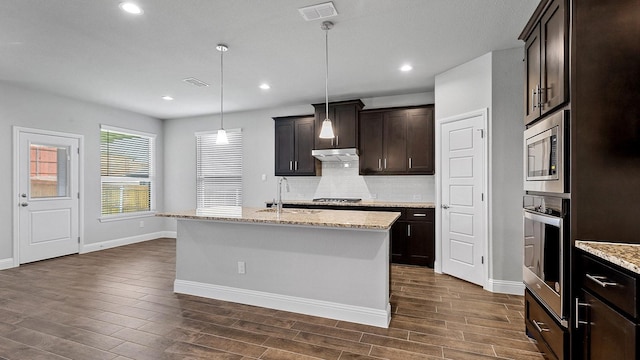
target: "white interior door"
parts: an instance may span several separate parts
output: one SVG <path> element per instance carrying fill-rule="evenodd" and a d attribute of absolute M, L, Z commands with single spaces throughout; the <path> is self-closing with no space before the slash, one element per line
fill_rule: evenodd
<path fill-rule="evenodd" d="M 442 272 L 484 286 L 486 277 L 484 269 L 485 227 L 484 195 L 483 191 L 485 165 L 484 144 L 484 114 L 476 114 L 441 124 L 441 226 Z"/>
<path fill-rule="evenodd" d="M 20 131 L 18 149 L 18 218 L 19 263 L 26 263 L 79 252 L 79 138 Z"/>

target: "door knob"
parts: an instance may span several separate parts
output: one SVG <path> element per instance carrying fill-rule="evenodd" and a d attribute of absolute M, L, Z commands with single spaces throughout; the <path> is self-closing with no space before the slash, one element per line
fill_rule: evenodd
<path fill-rule="evenodd" d="M 440 206 L 444 209 L 447 209 L 451 206 L 444 204 L 443 204 Z"/>
<path fill-rule="evenodd" d="M 28 206 L 28 203 L 27 202 L 23 202 L 20 204 L 23 208 L 24 207 Z"/>

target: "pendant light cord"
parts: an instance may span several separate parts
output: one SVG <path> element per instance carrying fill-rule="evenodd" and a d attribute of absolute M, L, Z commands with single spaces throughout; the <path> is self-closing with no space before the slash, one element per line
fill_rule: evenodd
<path fill-rule="evenodd" d="M 220 98 L 221 96 L 220 105 L 220 113 L 221 129 L 224 129 L 223 124 L 223 101 L 224 97 L 223 74 L 223 56 L 224 50 L 222 50 L 221 52 L 220 50 L 221 58 L 220 65 L 221 63 L 220 72 Z"/>
<path fill-rule="evenodd" d="M 328 91 L 329 66 L 328 44 L 328 35 L 329 29 L 328 25 L 325 29 L 325 62 L 326 66 L 325 87 L 325 119 L 329 119 Z"/>

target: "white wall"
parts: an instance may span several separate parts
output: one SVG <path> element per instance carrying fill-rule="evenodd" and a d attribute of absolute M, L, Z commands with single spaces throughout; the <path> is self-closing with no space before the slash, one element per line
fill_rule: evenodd
<path fill-rule="evenodd" d="M 313 114 L 314 108 L 310 104 L 225 114 L 225 129 L 243 128 L 243 206 L 262 207 L 276 196 L 277 179 L 274 174 L 275 141 L 273 117 L 295 115 Z M 366 190 L 384 200 L 412 201 L 414 194 L 421 197 L 413 201 L 433 201 L 434 182 L 432 176 L 368 177 L 364 180 L 352 169 L 335 169 L 323 172 L 323 177 L 290 177 L 291 192 L 284 194 L 284 199 L 311 199 L 317 194 L 328 196 L 329 188 L 341 194 L 332 196 L 351 196 L 352 190 L 362 194 Z M 210 115 L 164 121 L 165 145 L 165 210 L 170 211 L 192 209 L 196 207 L 195 148 L 195 131 L 213 131 L 219 128 L 220 120 L 218 115 Z M 433 103 L 434 93 L 423 93 L 362 99 L 365 109 L 428 104 Z M 336 190 L 336 186 L 321 186 L 335 176 L 341 176 L 345 186 Z M 263 173 L 267 179 L 262 180 Z"/>
<path fill-rule="evenodd" d="M 12 183 L 13 144 L 12 140 L 13 126 L 47 130 L 84 135 L 84 200 L 85 206 L 84 219 L 85 223 L 84 244 L 93 244 L 106 241 L 140 236 L 165 230 L 167 219 L 150 217 L 142 219 L 146 223 L 144 228 L 139 227 L 139 219 L 102 223 L 98 221 L 100 214 L 100 161 L 99 124 L 105 124 L 157 134 L 157 155 L 158 185 L 162 190 L 163 158 L 163 136 L 162 121 L 141 115 L 58 96 L 17 87 L 7 83 L 0 82 L 0 148 L 0 167 L 4 170 L 0 176 L 3 186 L 0 192 L 0 254 L 0 260 L 11 258 L 13 254 L 12 219 L 17 194 L 13 194 Z M 162 209 L 164 202 L 162 191 L 157 191 L 157 207 Z"/>
<path fill-rule="evenodd" d="M 492 71 L 493 86 L 492 91 L 491 148 L 492 157 L 491 164 L 492 178 L 491 187 L 492 235 L 493 239 L 492 254 L 494 261 L 492 270 L 494 279 L 522 281 L 523 246 L 522 208 L 523 186 L 523 105 L 523 48 L 515 48 L 493 52 Z"/>
<path fill-rule="evenodd" d="M 522 186 L 522 133 L 524 129 L 522 123 L 522 90 L 523 84 L 522 47 L 488 53 L 436 76 L 435 87 L 435 108 L 436 130 L 441 119 L 481 109 L 488 109 L 489 169 L 489 259 L 489 278 L 494 281 L 503 281 L 521 283 L 522 251 L 522 220 L 521 216 Z"/>

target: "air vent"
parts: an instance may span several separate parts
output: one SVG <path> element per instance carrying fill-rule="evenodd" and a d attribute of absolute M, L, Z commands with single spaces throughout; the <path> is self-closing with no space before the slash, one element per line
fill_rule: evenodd
<path fill-rule="evenodd" d="M 210 85 L 198 79 L 191 77 L 190 78 L 186 78 L 182 80 L 185 82 L 191 84 L 198 87 L 207 87 Z"/>
<path fill-rule="evenodd" d="M 310 21 L 332 17 L 338 15 L 337 11 L 332 2 L 328 2 L 298 9 L 301 14 L 306 21 Z"/>

